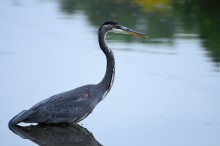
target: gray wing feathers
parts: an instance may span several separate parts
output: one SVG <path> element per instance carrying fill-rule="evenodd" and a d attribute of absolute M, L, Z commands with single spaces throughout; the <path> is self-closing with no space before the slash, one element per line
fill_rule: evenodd
<path fill-rule="evenodd" d="M 83 97 L 83 93 L 80 93 L 80 90 L 72 90 L 70 91 L 69 91 L 52 96 L 40 102 L 32 107 L 28 110 L 23 111 L 10 120 L 9 125 L 13 125 L 17 124 L 21 122 L 30 123 L 69 123 L 78 121 L 85 113 L 85 108 L 89 106 L 85 102 L 86 99 Z"/>
<path fill-rule="evenodd" d="M 23 116 L 22 115 L 27 111 L 25 110 L 21 112 L 10 120 L 9 123 L 9 125 L 14 125 L 21 122 L 23 120 Z"/>

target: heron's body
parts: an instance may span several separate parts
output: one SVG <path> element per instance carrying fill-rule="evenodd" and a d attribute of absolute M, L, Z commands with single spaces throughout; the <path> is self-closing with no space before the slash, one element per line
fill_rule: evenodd
<path fill-rule="evenodd" d="M 17 123 L 23 122 L 28 123 L 44 123 L 48 124 L 55 123 L 76 123 L 81 120 L 85 118 L 93 109 L 98 102 L 102 97 L 101 93 L 94 95 L 95 92 L 96 94 L 97 85 L 87 85 L 62 93 L 58 94 L 48 98 L 37 104 L 28 110 L 22 112 L 16 116 L 10 122 L 10 126 L 11 124 L 13 125 Z M 98 97 L 95 99 L 93 98 Z"/>
<path fill-rule="evenodd" d="M 125 27 L 121 26 L 116 22 L 112 21 L 108 21 L 101 26 L 98 32 L 99 40 L 100 47 L 106 56 L 107 62 L 106 72 L 104 77 L 100 83 L 92 85 L 87 85 L 68 91 L 52 96 L 40 102 L 32 107 L 28 110 L 25 110 L 21 112 L 9 121 L 9 125 L 13 125 L 17 124 L 21 122 L 30 123 L 42 123 L 49 124 L 68 123 L 66 124 L 72 123 L 76 123 L 82 120 L 88 116 L 92 112 L 95 107 L 107 94 L 110 90 L 113 83 L 114 76 L 115 70 L 115 64 L 113 52 L 109 49 L 105 43 L 105 36 L 108 31 L 116 29 L 119 29 L 136 35 L 145 36 L 145 35 L 134 31 Z"/>

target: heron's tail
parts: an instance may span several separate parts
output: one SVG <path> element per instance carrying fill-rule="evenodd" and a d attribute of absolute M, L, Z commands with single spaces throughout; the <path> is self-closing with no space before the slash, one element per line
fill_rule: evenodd
<path fill-rule="evenodd" d="M 25 110 L 21 112 L 15 116 L 10 120 L 8 124 L 9 124 L 9 126 L 15 125 L 21 122 L 26 118 L 26 113 L 25 115 L 26 110 Z"/>

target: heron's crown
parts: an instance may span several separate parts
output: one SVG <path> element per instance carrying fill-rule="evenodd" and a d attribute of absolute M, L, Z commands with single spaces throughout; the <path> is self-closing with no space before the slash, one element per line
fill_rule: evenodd
<path fill-rule="evenodd" d="M 101 26 L 106 25 L 119 25 L 119 23 L 115 21 L 109 20 L 111 21 L 107 21 Z"/>

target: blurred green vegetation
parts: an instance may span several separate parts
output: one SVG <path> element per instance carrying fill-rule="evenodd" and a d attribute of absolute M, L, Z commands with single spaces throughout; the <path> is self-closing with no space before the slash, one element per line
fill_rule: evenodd
<path fill-rule="evenodd" d="M 220 28 L 219 30 L 220 22 L 220 4 L 218 0 L 149 0 L 80 0 L 60 0 L 61 11 L 67 15 L 71 15 L 78 11 L 83 11 L 86 15 L 91 25 L 98 28 L 101 24 L 107 20 L 114 20 L 126 25 L 127 26 L 149 34 L 151 39 L 147 40 L 149 44 L 150 43 L 164 43 L 172 45 L 175 37 L 184 37 L 184 39 L 198 38 L 202 40 L 201 44 L 206 51 L 208 56 L 218 65 L 220 64 Z M 135 38 L 127 36 L 110 35 L 110 39 L 120 39 L 127 42 L 131 42 Z M 184 34 L 182 35 L 175 35 L 177 34 Z M 147 41 L 145 40 L 138 40 L 141 41 Z"/>
<path fill-rule="evenodd" d="M 194 33 L 198 35 L 198 36 L 202 41 L 202 46 L 207 50 L 207 54 L 211 57 L 213 61 L 217 63 L 217 65 L 220 65 L 220 28 L 219 30 L 220 22 L 220 4 L 218 0 L 208 0 L 210 1 L 202 0 L 185 0 L 178 3 L 178 1 L 175 1 L 172 3 L 173 5 L 175 16 L 179 18 L 182 25 L 181 24 L 181 29 L 188 33 Z"/>

